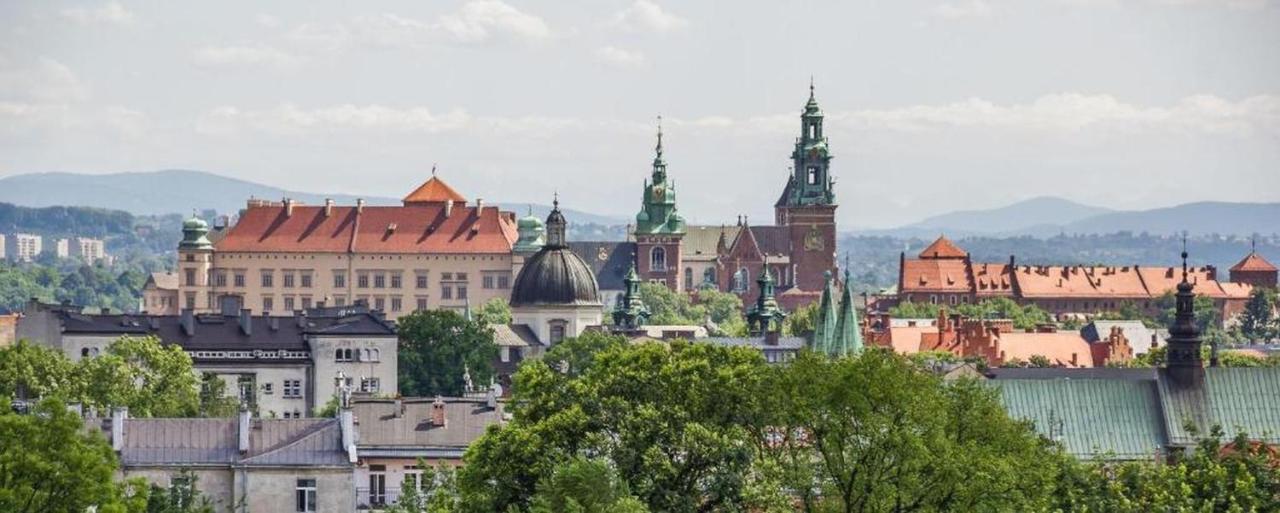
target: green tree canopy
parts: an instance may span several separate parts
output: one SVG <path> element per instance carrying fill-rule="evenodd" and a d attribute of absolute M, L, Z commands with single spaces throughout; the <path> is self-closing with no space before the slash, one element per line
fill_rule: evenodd
<path fill-rule="evenodd" d="M 492 328 L 480 320 L 468 321 L 457 312 L 446 310 L 427 310 L 412 313 L 398 319 L 400 343 L 398 352 L 399 364 L 398 374 L 400 392 L 407 396 L 462 395 L 465 387 L 464 372 L 469 372 L 473 383 L 477 385 L 486 385 L 493 376 L 492 363 L 498 353 Z"/>
<path fill-rule="evenodd" d="M 511 309 L 506 299 L 499 297 L 495 297 L 486 302 L 479 308 L 476 316 L 478 320 L 486 325 L 501 324 L 501 325 L 510 324 L 512 320 Z"/>
<path fill-rule="evenodd" d="M 196 416 L 200 410 L 199 383 L 191 358 L 178 345 L 165 345 L 153 337 L 123 337 L 109 346 L 105 354 L 97 357 L 81 359 L 76 372 L 86 381 L 80 396 L 85 405 L 106 409 L 115 406 L 128 406 L 131 415 L 142 417 L 183 417 Z"/>

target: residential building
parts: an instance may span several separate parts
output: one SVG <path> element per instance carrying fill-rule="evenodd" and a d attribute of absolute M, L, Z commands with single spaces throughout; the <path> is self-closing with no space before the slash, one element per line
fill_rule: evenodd
<path fill-rule="evenodd" d="M 86 429 L 101 432 L 110 442 L 119 459 L 118 479 L 142 478 L 155 486 L 172 487 L 194 477 L 195 486 L 219 513 L 282 512 L 351 512 L 356 508 L 354 469 L 357 460 L 355 425 L 351 409 L 342 410 L 338 418 L 302 419 L 254 419 L 246 409 L 234 418 L 129 418 L 126 409 L 117 409 L 108 420 L 87 415 Z"/>
<path fill-rule="evenodd" d="M 1083 326 L 1080 330 L 1081 337 L 1092 344 L 1104 340 L 1112 330 L 1118 329 L 1124 338 L 1132 342 L 1134 356 L 1146 354 L 1149 350 L 1164 347 L 1164 339 L 1168 337 L 1168 330 L 1148 328 L 1142 321 L 1128 320 L 1113 321 L 1095 320 Z"/>
<path fill-rule="evenodd" d="M 99 239 L 80 237 L 71 238 L 71 250 L 72 254 L 88 262 L 94 262 L 106 258 L 105 246 L 103 240 Z"/>
<path fill-rule="evenodd" d="M 7 245 L 7 236 L 4 234 L 0 234 L 0 260 L 6 260 L 8 252 Z"/>
<path fill-rule="evenodd" d="M 223 298 L 230 298 L 243 307 L 274 315 L 287 315 L 319 303 L 341 306 L 363 301 L 393 319 L 419 309 L 463 309 L 465 305 L 510 295 L 514 265 L 513 246 L 517 239 L 517 225 L 514 213 L 501 211 L 478 200 L 469 203 L 463 196 L 435 176 L 405 197 L 401 206 L 367 206 L 359 199 L 354 206 L 339 206 L 328 200 L 323 206 L 306 206 L 288 198 L 281 202 L 250 200 L 238 220 L 214 241 L 205 222 L 195 218 L 184 222 L 184 239 L 178 246 L 179 302 L 197 313 L 219 311 Z"/>
<path fill-rule="evenodd" d="M 30 262 L 35 260 L 43 251 L 43 238 L 39 235 L 24 233 L 16 233 L 6 238 L 6 255 L 12 260 L 19 262 Z"/>
<path fill-rule="evenodd" d="M 779 290 L 775 300 L 787 310 L 818 300 L 828 272 L 835 272 L 835 213 L 837 206 L 829 167 L 832 157 L 824 131 L 824 115 L 817 103 L 811 83 L 810 96 L 801 113 L 801 130 L 791 151 L 792 168 L 775 207 L 774 225 L 751 225 L 746 216 L 739 216 L 734 226 L 688 226 L 678 211 L 675 184 L 665 159 L 661 128 L 649 178 L 644 182 L 641 207 L 631 231 L 631 240 L 623 243 L 591 242 L 575 243 L 570 247 L 595 270 L 608 302 L 617 297 L 624 273 L 633 261 L 642 281 L 663 283 L 673 290 L 693 293 L 706 287 L 739 295 L 747 305 L 755 301 L 761 291 L 752 287 L 752 279 L 767 268 Z"/>
<path fill-rule="evenodd" d="M 1117 310 L 1127 302 L 1153 314 L 1157 308 L 1156 301 L 1162 296 L 1173 291 L 1179 282 L 1176 268 L 1165 266 L 1100 266 L 1070 265 L 1064 266 L 1019 264 L 1012 255 L 1006 263 L 974 263 L 967 252 L 942 235 L 913 259 L 901 253 L 897 300 L 947 305 L 967 304 L 993 298 L 1010 298 L 1022 305 L 1033 305 L 1061 317 L 1088 317 L 1100 312 Z M 1252 289 L 1249 283 L 1219 281 L 1215 267 L 1205 266 L 1188 270 L 1196 294 L 1212 298 L 1222 315 L 1220 320 L 1225 323 L 1243 311 Z"/>
<path fill-rule="evenodd" d="M 497 390 L 492 388 L 486 396 L 477 398 L 440 398 L 356 399 L 352 405 L 359 433 L 356 449 L 359 459 L 355 474 L 357 509 L 378 509 L 396 503 L 406 487 L 420 487 L 423 469 L 420 464 L 458 466 L 467 448 L 491 426 L 503 423 L 507 416 Z"/>
<path fill-rule="evenodd" d="M 335 394 L 333 377 L 341 373 L 345 376 L 345 385 L 357 391 L 372 394 L 396 395 L 398 388 L 398 337 L 393 325 L 376 312 L 371 312 L 362 304 L 345 307 L 311 308 L 290 318 L 254 315 L 248 310 L 199 315 L 185 309 L 178 315 L 85 314 L 80 307 L 31 303 L 19 323 L 17 337 L 62 350 L 71 360 L 97 356 L 122 336 L 153 336 L 166 344 L 177 344 L 192 357 L 196 372 L 215 375 L 224 380 L 228 395 L 238 396 L 263 417 L 308 418 Z"/>
<path fill-rule="evenodd" d="M 175 315 L 179 313 L 179 281 L 178 274 L 171 271 L 164 272 L 154 272 L 150 274 L 143 288 L 143 296 L 139 311 L 155 315 Z"/>
<path fill-rule="evenodd" d="M 54 253 L 57 258 L 62 259 L 70 257 L 70 240 L 63 238 L 55 239 L 55 248 Z"/>

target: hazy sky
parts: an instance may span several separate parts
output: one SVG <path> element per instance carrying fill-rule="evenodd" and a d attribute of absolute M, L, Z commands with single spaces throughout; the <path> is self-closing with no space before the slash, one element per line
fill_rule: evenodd
<path fill-rule="evenodd" d="M 112 172 L 180 168 L 204 170 L 298 190 L 402 197 L 439 165 L 440 175 L 468 196 L 494 201 L 548 201 L 555 190 L 574 208 L 609 214 L 634 214 L 652 155 L 654 117 L 664 116 L 669 170 L 676 180 L 681 210 L 693 223 L 731 222 L 740 213 L 765 223 L 783 184 L 811 74 L 827 117 L 841 228 L 892 226 L 948 210 L 996 206 L 1039 195 L 1057 195 L 1101 206 L 1131 210 L 1199 200 L 1280 201 L 1280 2 L 1267 0 L 1024 0 L 874 1 L 471 0 L 331 2 L 0 1 L 0 176 L 41 171 Z"/>

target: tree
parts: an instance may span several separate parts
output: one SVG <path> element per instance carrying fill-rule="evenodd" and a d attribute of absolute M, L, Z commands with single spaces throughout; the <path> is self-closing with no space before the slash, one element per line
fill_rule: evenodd
<path fill-rule="evenodd" d="M 122 337 L 110 345 L 104 355 L 80 360 L 77 371 L 87 384 L 79 395 L 84 404 L 105 409 L 116 406 L 128 406 L 131 415 L 142 417 L 188 417 L 197 415 L 200 410 L 199 382 L 194 371 L 191 358 L 178 345 L 165 345 L 153 337 Z"/>
<path fill-rule="evenodd" d="M 762 417 L 761 399 L 771 393 L 761 388 L 767 366 L 759 353 L 749 349 L 677 341 L 666 343 L 608 345 L 577 375 L 560 374 L 554 363 L 541 360 L 526 361 L 515 375 L 512 421 L 492 428 L 469 448 L 459 475 L 459 490 L 467 511 L 530 511 L 536 497 L 548 486 L 544 478 L 555 474 L 562 465 L 579 458 L 600 458 L 615 470 L 632 495 L 651 510 L 675 512 L 710 511 L 736 511 L 754 506 L 750 501 L 753 480 L 760 476 L 753 467 Z"/>
<path fill-rule="evenodd" d="M 210 500 L 201 493 L 196 486 L 197 476 L 189 471 L 183 471 L 171 479 L 171 485 L 167 488 L 151 485 L 146 505 L 146 513 L 213 513 L 214 509 Z"/>
<path fill-rule="evenodd" d="M 493 376 L 492 362 L 497 357 L 498 349 L 493 340 L 494 332 L 488 325 L 478 321 L 468 321 L 456 312 L 445 310 L 426 310 L 412 313 L 399 319 L 399 389 L 402 394 L 410 396 L 432 396 L 437 395 L 462 396 L 465 388 L 464 372 L 469 372 L 473 384 L 487 384 Z"/>
<path fill-rule="evenodd" d="M 646 513 L 650 510 L 631 494 L 625 482 L 620 479 L 617 472 L 606 460 L 576 458 L 556 468 L 552 475 L 540 484 L 538 493 L 533 497 L 531 510 L 535 513 Z"/>
<path fill-rule="evenodd" d="M 701 308 L 705 316 L 717 325 L 724 334 L 731 336 L 745 336 L 748 330 L 743 314 L 744 310 L 742 300 L 737 295 L 712 289 L 698 290 L 696 297 L 696 305 Z M 702 324 L 701 320 L 695 324 Z"/>
<path fill-rule="evenodd" d="M 227 395 L 225 381 L 215 373 L 207 372 L 202 374 L 199 393 L 199 414 L 203 417 L 231 417 L 236 415 L 238 411 L 238 401 L 236 397 Z"/>
<path fill-rule="evenodd" d="M 657 325 L 701 325 L 705 320 L 706 311 L 692 303 L 687 294 L 677 293 L 660 283 L 641 283 L 639 287 L 639 294 L 641 299 L 650 312 L 650 323 Z"/>
<path fill-rule="evenodd" d="M 65 512 L 82 512 L 94 508 L 101 512 L 124 511 L 131 505 L 136 508 L 137 504 L 125 496 L 125 487 L 112 481 L 116 468 L 116 457 L 109 444 L 101 435 L 85 431 L 80 417 L 69 411 L 63 403 L 55 399 L 41 401 L 30 414 L 14 414 L 7 398 L 0 398 L 0 510 L 10 513 Z"/>
<path fill-rule="evenodd" d="M 23 339 L 14 345 L 0 349 L 0 397 L 36 398 L 57 396 L 69 401 L 79 401 L 76 368 L 60 351 L 46 347 L 31 344 Z"/>
<path fill-rule="evenodd" d="M 818 302 L 812 302 L 798 308 L 787 317 L 784 326 L 784 330 L 788 335 L 798 336 L 807 333 L 812 333 L 815 328 L 815 320 L 818 307 Z"/>
<path fill-rule="evenodd" d="M 385 509 L 385 513 L 453 513 L 460 510 L 456 479 L 456 470 L 443 464 L 433 466 L 419 458 L 418 466 L 423 472 L 413 481 L 406 480 L 401 488 L 402 494 L 396 504 Z"/>
<path fill-rule="evenodd" d="M 480 307 L 476 318 L 485 325 L 492 325 L 497 324 L 504 325 L 512 323 L 511 311 L 508 302 L 504 299 L 499 297 L 495 297 L 486 302 Z"/>
<path fill-rule="evenodd" d="M 1275 302 L 1274 293 L 1266 288 L 1255 287 L 1240 319 L 1240 329 L 1244 336 L 1248 338 L 1250 342 L 1264 340 L 1272 336 L 1270 327 Z"/>
<path fill-rule="evenodd" d="M 572 376 L 580 375 L 592 367 L 596 356 L 609 350 L 623 347 L 628 343 L 626 337 L 619 335 L 612 335 L 604 332 L 590 331 L 575 337 L 570 337 L 551 347 L 543 357 L 543 362 L 558 371 L 565 372 Z"/>
<path fill-rule="evenodd" d="M 767 389 L 771 389 L 769 411 L 777 412 L 770 422 L 772 437 L 765 450 L 784 470 L 786 488 L 796 491 L 802 511 L 1022 511 L 1043 509 L 1053 485 L 1053 467 L 1044 465 L 1054 457 L 1054 450 L 1034 432 L 1029 424 L 1008 418 L 994 391 L 971 379 L 947 383 L 910 363 L 907 359 L 884 349 L 868 349 L 856 357 L 833 360 L 805 351 L 787 367 L 775 370 Z"/>

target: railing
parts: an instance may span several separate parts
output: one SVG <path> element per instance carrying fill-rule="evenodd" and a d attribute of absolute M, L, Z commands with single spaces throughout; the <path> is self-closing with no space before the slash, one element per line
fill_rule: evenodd
<path fill-rule="evenodd" d="M 367 487 L 356 487 L 356 502 L 358 510 L 378 510 L 396 503 L 399 499 L 401 494 L 399 489 L 389 487 L 385 489 L 373 490 Z"/>

